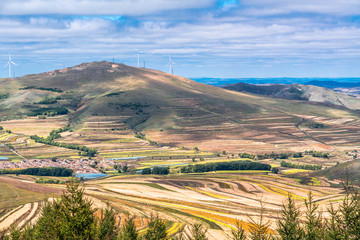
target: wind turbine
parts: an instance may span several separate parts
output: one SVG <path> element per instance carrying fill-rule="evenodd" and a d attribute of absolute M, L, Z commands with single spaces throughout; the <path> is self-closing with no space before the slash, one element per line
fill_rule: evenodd
<path fill-rule="evenodd" d="M 173 74 L 173 65 L 176 64 L 176 63 L 172 61 L 171 57 L 169 57 L 169 73 L 172 74 Z"/>
<path fill-rule="evenodd" d="M 11 64 L 12 64 L 16 66 L 17 64 L 12 61 L 10 53 L 9 54 L 9 60 L 5 66 L 3 67 L 7 67 L 8 65 L 9 69 L 9 80 L 11 77 Z"/>
<path fill-rule="evenodd" d="M 144 53 L 144 51 L 137 49 L 138 65 L 139 68 L 140 66 L 140 55 Z"/>

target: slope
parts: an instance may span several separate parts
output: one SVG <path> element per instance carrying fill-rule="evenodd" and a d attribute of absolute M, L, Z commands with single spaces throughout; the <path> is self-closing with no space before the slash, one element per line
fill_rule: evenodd
<path fill-rule="evenodd" d="M 275 147 L 280 151 L 316 148 L 326 148 L 338 140 L 339 135 L 322 137 L 318 138 L 305 127 L 301 125 L 304 119 L 310 119 L 317 122 L 326 122 L 327 130 L 341 126 L 347 129 L 345 122 L 349 125 L 349 131 L 350 143 L 360 135 L 360 131 L 357 124 L 358 116 L 350 110 L 315 104 L 304 101 L 288 101 L 251 94 L 231 91 L 203 84 L 181 77 L 150 69 L 136 68 L 120 64 L 103 61 L 99 62 L 86 63 L 73 67 L 40 74 L 29 75 L 15 79 L 1 79 L 0 83 L 7 87 L 0 92 L 5 96 L 0 101 L 0 116 L 3 120 L 9 118 L 20 118 L 28 116 L 45 115 L 50 116 L 62 114 L 67 114 L 71 123 L 80 128 L 91 118 L 96 117 L 101 118 L 111 117 L 115 122 L 125 124 L 127 128 L 143 132 L 156 141 L 165 144 L 190 147 L 198 146 L 203 149 L 216 150 L 226 149 L 239 151 L 244 150 L 256 151 L 260 148 L 264 151 L 273 151 Z"/>
<path fill-rule="evenodd" d="M 238 83 L 234 84 L 224 87 L 225 88 L 231 90 L 256 94 L 263 95 L 271 97 L 292 100 L 303 100 L 321 103 L 330 104 L 341 106 L 351 109 L 356 110 L 360 109 L 360 98 L 356 96 L 352 96 L 347 94 L 336 92 L 327 88 L 309 85 L 294 84 L 286 85 L 281 84 L 263 85 L 256 85 L 243 83 Z"/>

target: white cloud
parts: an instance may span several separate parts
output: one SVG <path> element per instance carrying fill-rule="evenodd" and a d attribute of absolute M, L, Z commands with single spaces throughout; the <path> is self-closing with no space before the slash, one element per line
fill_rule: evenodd
<path fill-rule="evenodd" d="M 136 16 L 146 14 L 154 14 L 162 11 L 199 8 L 209 7 L 214 5 L 216 1 L 214 0 L 133 0 L 11 0 L 13 1 L 2 2 L 0 6 L 0 14 L 5 15 L 47 15 L 52 14 L 75 15 L 132 15 Z"/>
<path fill-rule="evenodd" d="M 360 1 L 356 0 L 270 0 L 240 0 L 245 7 L 245 12 L 249 14 L 262 15 L 268 15 L 285 14 L 297 12 L 302 13 L 313 13 L 326 14 L 349 15 L 358 15 L 360 11 Z"/>

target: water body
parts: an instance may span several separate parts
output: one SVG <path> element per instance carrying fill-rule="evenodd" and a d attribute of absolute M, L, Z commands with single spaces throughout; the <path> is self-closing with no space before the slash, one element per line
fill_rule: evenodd
<path fill-rule="evenodd" d="M 77 173 L 73 175 L 76 177 L 86 179 L 91 179 L 103 177 L 108 176 L 107 174 L 99 173 Z"/>

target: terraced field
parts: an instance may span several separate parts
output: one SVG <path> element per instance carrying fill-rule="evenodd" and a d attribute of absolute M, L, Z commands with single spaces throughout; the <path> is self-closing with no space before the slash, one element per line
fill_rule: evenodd
<path fill-rule="evenodd" d="M 130 213 L 147 219 L 152 213 L 156 212 L 169 221 L 177 224 L 186 225 L 199 221 L 205 223 L 209 228 L 210 239 L 225 239 L 226 234 L 235 226 L 236 220 L 240 220 L 245 229 L 249 229 L 249 218 L 258 219 L 261 201 L 265 204 L 266 212 L 266 218 L 272 221 L 271 227 L 275 228 L 275 220 L 279 215 L 279 211 L 286 196 L 290 193 L 296 198 L 300 206 L 310 190 L 309 186 L 300 185 L 294 180 L 272 175 L 265 175 L 261 172 L 252 174 L 236 172 L 238 173 L 219 173 L 188 175 L 176 175 L 165 177 L 124 176 L 107 178 L 102 180 L 91 181 L 86 184 L 87 194 L 97 199 L 110 202 L 113 207 L 124 214 Z M 317 202 L 325 209 L 331 201 L 341 198 L 341 190 L 323 186 L 312 186 L 311 190 L 315 196 Z"/>

